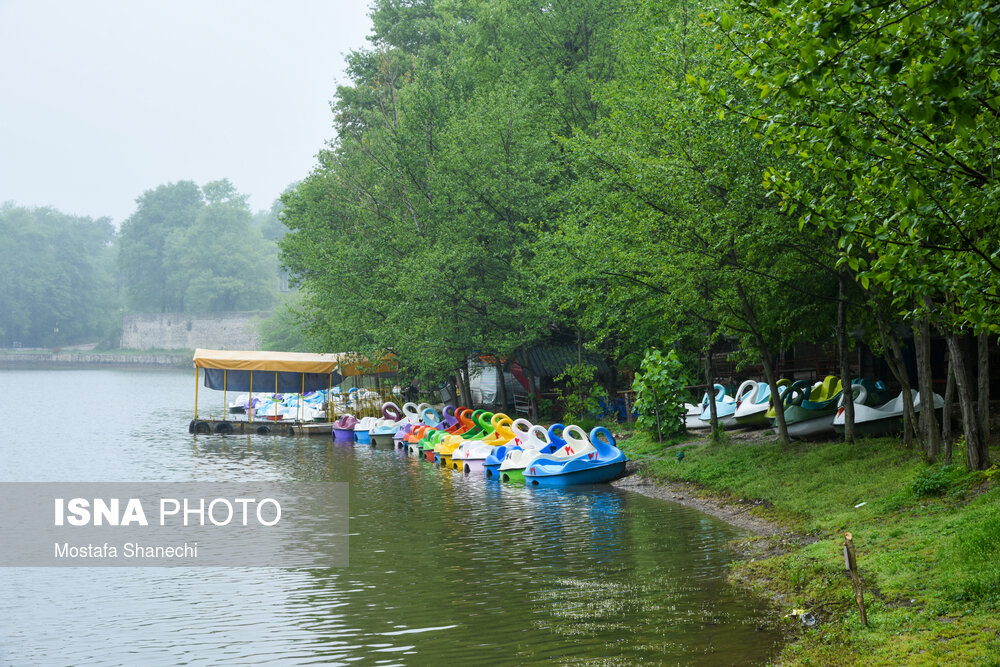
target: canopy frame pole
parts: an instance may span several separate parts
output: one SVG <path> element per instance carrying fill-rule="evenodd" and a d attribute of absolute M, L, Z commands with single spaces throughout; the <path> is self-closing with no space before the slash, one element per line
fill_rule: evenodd
<path fill-rule="evenodd" d="M 278 373 L 276 370 L 274 375 L 275 381 L 274 398 L 274 418 L 275 424 L 277 424 L 278 418 Z"/>
<path fill-rule="evenodd" d="M 298 402 L 298 418 L 299 424 L 303 422 L 303 416 L 304 408 L 303 404 L 304 398 L 304 377 L 305 373 L 304 372 L 300 374 L 301 381 L 301 385 L 300 394 Z"/>
<path fill-rule="evenodd" d="M 249 370 L 250 376 L 250 382 L 248 395 L 249 397 L 247 411 L 246 409 L 247 419 L 248 423 L 253 421 L 254 406 L 253 399 L 253 370 Z"/>
<path fill-rule="evenodd" d="M 326 406 L 326 419 L 329 423 L 333 421 L 332 416 L 332 373 L 328 373 L 328 384 L 326 397 L 327 401 Z"/>
<path fill-rule="evenodd" d="M 223 405 L 223 420 L 225 420 L 227 415 L 227 390 L 228 374 L 228 370 L 224 368 L 224 382 Z"/>
<path fill-rule="evenodd" d="M 195 366 L 195 376 L 196 380 L 195 385 L 194 417 L 196 421 L 198 418 L 198 401 L 199 379 L 200 373 L 199 368 Z"/>

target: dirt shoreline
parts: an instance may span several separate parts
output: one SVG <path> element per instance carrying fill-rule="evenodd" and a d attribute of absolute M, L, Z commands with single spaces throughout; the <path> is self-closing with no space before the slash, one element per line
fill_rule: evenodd
<path fill-rule="evenodd" d="M 712 494 L 691 483 L 654 479 L 644 476 L 641 464 L 634 461 L 629 461 L 627 476 L 613 482 L 611 486 L 636 492 L 646 496 L 674 502 L 706 513 L 739 528 L 758 535 L 776 537 L 796 538 L 800 536 L 774 522 L 749 514 L 750 510 L 762 504 L 760 500 L 733 501 L 718 495 Z"/>

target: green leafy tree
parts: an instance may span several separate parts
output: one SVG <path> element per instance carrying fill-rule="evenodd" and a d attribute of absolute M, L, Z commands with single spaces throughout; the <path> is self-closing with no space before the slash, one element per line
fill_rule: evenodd
<path fill-rule="evenodd" d="M 925 350 L 932 322 L 946 334 L 965 426 L 967 464 L 974 469 L 988 466 L 984 409 L 975 409 L 959 337 L 964 332 L 997 333 L 1000 309 L 1000 233 L 996 224 L 1000 186 L 993 164 L 997 148 L 1000 75 L 995 57 L 1000 33 L 1000 8 L 986 1 L 921 3 L 904 0 L 886 3 L 858 2 L 832 5 L 812 0 L 788 4 L 755 0 L 741 3 L 739 11 L 714 15 L 718 29 L 732 47 L 734 74 L 760 94 L 758 104 L 750 105 L 719 88 L 717 98 L 747 118 L 747 124 L 810 171 L 810 179 L 775 166 L 767 181 L 806 225 L 836 229 L 843 260 L 865 288 L 874 285 L 890 298 L 898 316 L 915 322 Z M 929 363 L 922 362 L 921 393 L 930 400 Z M 933 429 L 924 428 L 931 458 L 936 454 Z"/>
<path fill-rule="evenodd" d="M 120 268 L 126 302 L 131 311 L 183 311 L 183 295 L 170 287 L 167 251 L 168 238 L 173 234 L 190 228 L 204 204 L 203 195 L 199 187 L 191 181 L 179 181 L 148 190 L 136 200 L 138 209 L 121 225 L 118 244 Z"/>
<path fill-rule="evenodd" d="M 114 229 L 109 218 L 93 219 L 62 214 L 50 208 L 24 208 L 5 203 L 0 209 L 0 253 L 5 259 L 0 265 L 0 284 L 5 285 L 0 295 L 0 340 L 7 346 L 17 342 L 24 346 L 55 346 L 105 339 L 115 328 L 119 309 L 114 277 L 113 242 Z"/>
<path fill-rule="evenodd" d="M 683 434 L 685 430 L 685 404 L 686 387 L 691 384 L 687 376 L 684 364 L 674 350 L 669 350 L 666 355 L 654 349 L 646 352 L 635 376 L 632 388 L 636 393 L 637 426 L 651 433 L 660 441 Z"/>

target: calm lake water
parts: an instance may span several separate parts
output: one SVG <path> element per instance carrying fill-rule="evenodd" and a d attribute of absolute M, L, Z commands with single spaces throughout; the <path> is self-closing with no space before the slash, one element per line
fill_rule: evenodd
<path fill-rule="evenodd" d="M 335 447 L 326 439 L 261 436 L 192 436 L 187 433 L 194 394 L 194 373 L 159 371 L 0 371 L 0 391 L 9 410 L 0 449 L 0 481 L 342 481 L 350 483 L 350 566 L 319 571 L 266 568 L 9 568 L 0 573 L 0 665 L 347 664 L 385 665 L 468 664 L 761 664 L 776 651 L 779 636 L 760 627 L 765 606 L 726 584 L 725 571 L 733 556 L 724 545 L 738 533 L 730 526 L 689 508 L 603 487 L 574 490 L 535 490 L 466 477 L 390 451 Z M 201 388 L 201 411 L 220 410 L 222 394 Z"/>

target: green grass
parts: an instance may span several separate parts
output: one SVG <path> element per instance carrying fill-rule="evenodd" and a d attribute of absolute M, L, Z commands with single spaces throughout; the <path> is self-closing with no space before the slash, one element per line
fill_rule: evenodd
<path fill-rule="evenodd" d="M 787 621 L 801 637 L 786 647 L 777 661 L 782 664 L 953 664 L 1000 665 L 1000 490 L 991 473 L 971 472 L 960 466 L 931 466 L 893 439 L 865 440 L 850 446 L 840 442 L 782 446 L 772 441 L 713 444 L 693 440 L 666 448 L 640 435 L 619 443 L 629 456 L 645 462 L 646 474 L 661 478 L 694 482 L 713 495 L 767 501 L 750 510 L 811 538 L 779 555 L 742 561 L 735 565 L 734 578 L 780 600 L 783 606 L 812 610 L 822 621 L 815 629 L 801 630 L 795 621 Z M 863 628 L 843 562 L 843 533 L 853 532 L 871 625 Z M 682 462 L 675 459 L 678 448 L 686 452 Z"/>

